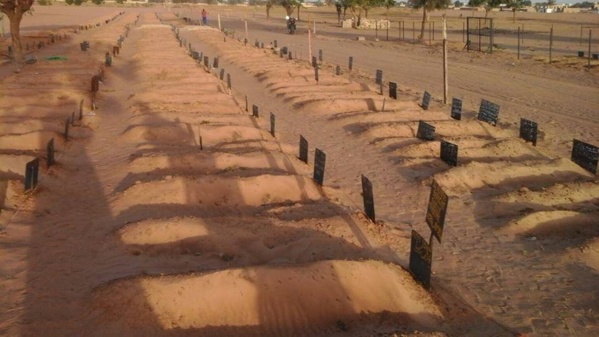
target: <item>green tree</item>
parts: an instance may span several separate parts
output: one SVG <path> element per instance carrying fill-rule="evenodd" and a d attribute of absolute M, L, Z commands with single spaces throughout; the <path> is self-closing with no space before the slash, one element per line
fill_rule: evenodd
<path fill-rule="evenodd" d="M 10 25 L 12 46 L 15 54 L 15 59 L 18 63 L 22 63 L 22 46 L 20 32 L 20 24 L 24 14 L 30 11 L 35 0 L 0 0 L 0 12 L 4 13 L 7 17 Z"/>
<path fill-rule="evenodd" d="M 449 4 L 451 0 L 411 0 L 412 6 L 417 9 L 423 8 L 423 16 L 421 28 L 421 32 L 418 38 L 421 40 L 424 38 L 425 25 L 427 21 L 428 16 L 428 12 L 440 9 L 446 8 Z"/>
<path fill-rule="evenodd" d="M 104 0 L 92 0 L 93 3 L 97 5 L 100 5 L 104 3 Z"/>
<path fill-rule="evenodd" d="M 395 6 L 396 5 L 396 1 L 394 0 L 382 0 L 384 1 L 383 4 L 386 9 L 386 14 L 388 20 L 389 18 L 389 12 L 390 8 Z"/>
<path fill-rule="evenodd" d="M 515 24 L 516 15 L 516 12 L 523 7 L 523 5 L 522 0 L 507 0 L 507 4 L 509 8 L 510 7 L 513 13 L 513 17 L 512 20 Z"/>
<path fill-rule="evenodd" d="M 470 6 L 476 7 L 483 6 L 484 6 L 485 10 L 485 17 L 487 17 L 489 12 L 494 8 L 498 8 L 500 4 L 506 3 L 507 0 L 470 0 L 468 4 Z"/>
<path fill-rule="evenodd" d="M 116 0 L 116 3 L 120 4 L 124 4 L 127 0 Z"/>
<path fill-rule="evenodd" d="M 454 2 L 454 6 L 457 8 L 461 7 L 465 4 L 463 3 L 458 0 Z"/>

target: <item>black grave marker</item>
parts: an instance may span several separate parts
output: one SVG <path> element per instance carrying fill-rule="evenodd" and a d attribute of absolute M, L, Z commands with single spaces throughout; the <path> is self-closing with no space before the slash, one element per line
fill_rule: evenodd
<path fill-rule="evenodd" d="M 521 118 L 519 137 L 523 139 L 527 142 L 532 142 L 533 146 L 536 146 L 537 140 L 538 129 L 538 125 L 536 122 Z"/>
<path fill-rule="evenodd" d="M 593 173 L 597 173 L 597 169 L 599 156 L 599 148 L 593 145 L 574 139 L 573 142 L 573 146 L 571 156 L 571 160 L 583 168 Z"/>
<path fill-rule="evenodd" d="M 299 159 L 307 164 L 308 162 L 308 142 L 304 137 L 300 135 L 299 152 Z"/>
<path fill-rule="evenodd" d="M 225 70 L 224 68 L 221 68 L 219 78 L 220 76 L 220 80 L 224 80 Z"/>
<path fill-rule="evenodd" d="M 423 95 L 423 97 L 422 102 L 420 106 L 425 110 L 428 110 L 431 98 L 431 96 L 429 92 L 427 91 L 425 91 Z"/>
<path fill-rule="evenodd" d="M 252 116 L 258 118 L 259 118 L 259 110 L 258 106 L 254 105 L 252 107 Z"/>
<path fill-rule="evenodd" d="M 65 140 L 68 140 L 69 136 L 69 130 L 71 122 L 70 123 L 70 118 L 67 118 L 65 122 L 65 127 L 64 134 Z"/>
<path fill-rule="evenodd" d="M 82 120 L 83 112 L 83 107 L 84 101 L 83 98 L 80 102 L 79 109 L 79 118 L 80 122 Z"/>
<path fill-rule="evenodd" d="M 325 168 L 326 160 L 326 155 L 324 152 L 317 148 L 316 150 L 315 148 L 314 170 L 313 178 L 316 183 L 322 186 L 324 181 Z"/>
<path fill-rule="evenodd" d="M 349 58 L 349 62 L 348 67 L 350 71 L 353 69 L 353 58 L 351 55 Z"/>
<path fill-rule="evenodd" d="M 227 74 L 227 88 L 230 89 L 231 89 L 232 85 L 231 81 L 231 77 L 230 74 Z"/>
<path fill-rule="evenodd" d="M 372 222 L 376 222 L 374 201 L 372 183 L 363 175 L 361 176 L 364 211 L 366 215 Z"/>
<path fill-rule="evenodd" d="M 416 280 L 422 284 L 425 289 L 430 290 L 430 284 L 432 260 L 432 251 L 431 246 L 427 243 L 425 239 L 414 230 L 412 230 L 409 269 Z"/>
<path fill-rule="evenodd" d="M 335 73 L 337 76 L 341 75 L 341 69 L 339 65 L 337 65 L 336 68 Z"/>
<path fill-rule="evenodd" d="M 25 191 L 32 189 L 36 187 L 38 182 L 39 168 L 39 158 L 36 158 L 26 164 L 25 180 L 24 185 Z"/>
<path fill-rule="evenodd" d="M 435 128 L 434 126 L 423 121 L 419 121 L 417 133 L 416 137 L 423 140 L 434 140 L 434 136 Z"/>
<path fill-rule="evenodd" d="M 209 58 L 208 56 L 204 56 L 204 65 L 207 69 L 209 65 Z"/>
<path fill-rule="evenodd" d="M 277 40 L 274 40 L 274 48 L 277 48 L 278 47 L 278 43 Z"/>
<path fill-rule="evenodd" d="M 275 115 L 272 113 L 270 113 L 270 131 L 272 136 L 275 137 Z"/>
<path fill-rule="evenodd" d="M 317 68 L 318 64 L 317 65 L 317 60 L 316 56 L 312 56 L 312 66 L 315 68 Z"/>
<path fill-rule="evenodd" d="M 440 157 L 443 161 L 449 165 L 453 166 L 457 166 L 458 156 L 458 146 L 455 144 L 442 140 L 441 143 L 441 149 L 440 153 L 441 153 Z"/>
<path fill-rule="evenodd" d="M 389 97 L 395 99 L 397 99 L 397 83 L 393 82 L 389 82 Z"/>
<path fill-rule="evenodd" d="M 54 138 L 52 138 L 47 144 L 47 167 L 48 167 L 52 166 L 55 162 L 55 155 L 54 142 Z"/>
<path fill-rule="evenodd" d="M 213 68 L 215 68 L 215 69 L 219 67 L 219 58 L 217 57 L 215 57 L 213 61 Z"/>
<path fill-rule="evenodd" d="M 323 50 L 321 49 L 319 49 L 318 59 L 322 64 L 323 60 Z"/>
<path fill-rule="evenodd" d="M 462 100 L 457 98 L 452 98 L 451 114 L 451 118 L 455 119 L 456 120 L 461 120 L 462 108 Z"/>
<path fill-rule="evenodd" d="M 486 122 L 494 126 L 497 124 L 500 106 L 484 99 L 482 99 L 481 102 L 478 117 L 479 120 Z"/>
<path fill-rule="evenodd" d="M 383 71 L 381 70 L 376 70 L 376 75 L 375 82 L 377 85 L 381 85 L 383 82 Z"/>
<path fill-rule="evenodd" d="M 447 210 L 448 202 L 448 197 L 442 189 L 434 179 L 433 181 L 430 194 L 429 201 L 426 216 L 426 221 L 430 228 L 432 233 L 437 239 L 440 243 L 442 237 L 445 218 Z"/>

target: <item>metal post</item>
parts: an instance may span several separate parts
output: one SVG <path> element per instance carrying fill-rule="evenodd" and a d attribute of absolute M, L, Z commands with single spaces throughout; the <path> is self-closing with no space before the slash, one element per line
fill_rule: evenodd
<path fill-rule="evenodd" d="M 443 100 L 444 104 L 447 104 L 448 96 L 448 75 L 447 54 L 447 36 L 446 19 L 444 14 L 443 17 L 443 68 L 444 90 L 444 98 Z"/>
<path fill-rule="evenodd" d="M 589 30 L 588 48 L 588 67 L 590 70 L 591 64 L 591 39 L 592 33 L 591 35 L 592 30 L 590 28 Z"/>
<path fill-rule="evenodd" d="M 553 25 L 550 29 L 550 33 L 549 50 L 549 63 L 553 62 L 552 61 L 552 53 L 553 35 Z"/>
<path fill-rule="evenodd" d="M 415 22 L 413 22 L 412 32 L 413 34 L 413 42 L 414 42 L 416 41 L 415 36 Z"/>
<path fill-rule="evenodd" d="M 520 34 L 521 30 L 519 26 L 518 28 L 518 35 L 517 52 L 517 58 L 520 59 Z"/>

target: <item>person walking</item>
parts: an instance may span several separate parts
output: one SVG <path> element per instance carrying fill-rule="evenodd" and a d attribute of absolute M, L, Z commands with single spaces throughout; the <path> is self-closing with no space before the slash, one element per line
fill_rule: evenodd
<path fill-rule="evenodd" d="M 207 25 L 207 18 L 208 12 L 204 9 L 203 8 L 201 13 L 203 25 Z"/>

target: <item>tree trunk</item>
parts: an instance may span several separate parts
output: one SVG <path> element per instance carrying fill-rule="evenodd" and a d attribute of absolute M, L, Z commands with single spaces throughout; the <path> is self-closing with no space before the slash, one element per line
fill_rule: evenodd
<path fill-rule="evenodd" d="M 10 25 L 12 45 L 14 56 L 14 60 L 18 63 L 22 63 L 23 59 L 22 45 L 21 41 L 20 32 L 20 24 L 23 16 L 23 12 L 17 10 L 13 13 L 6 14 L 9 20 Z"/>
<path fill-rule="evenodd" d="M 513 23 L 515 23 L 516 14 L 516 10 L 514 7 L 513 12 Z"/>
<path fill-rule="evenodd" d="M 421 27 L 421 33 L 418 39 L 422 41 L 424 37 L 425 26 L 427 15 L 427 11 L 426 7 L 423 7 L 423 15 Z"/>
<path fill-rule="evenodd" d="M 266 19 L 269 20 L 270 14 L 270 10 L 272 6 L 270 3 L 266 5 Z"/>
<path fill-rule="evenodd" d="M 301 6 L 299 4 L 297 7 L 297 16 L 298 14 L 297 20 L 300 21 L 300 10 Z"/>

